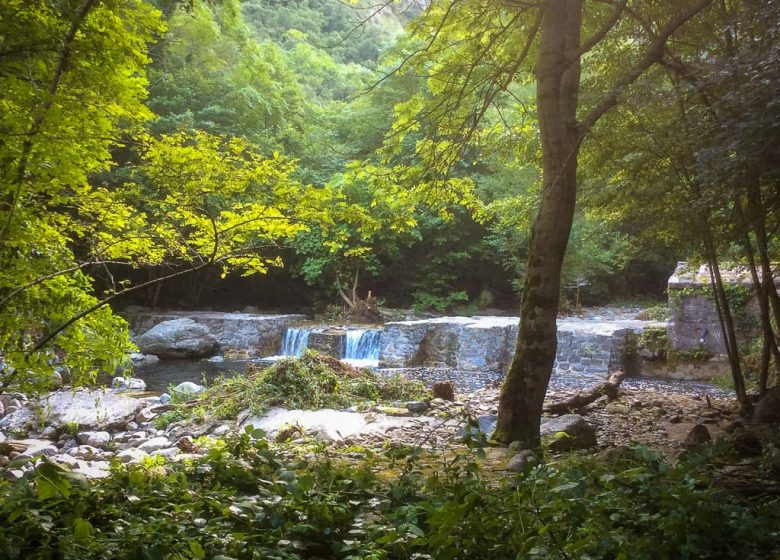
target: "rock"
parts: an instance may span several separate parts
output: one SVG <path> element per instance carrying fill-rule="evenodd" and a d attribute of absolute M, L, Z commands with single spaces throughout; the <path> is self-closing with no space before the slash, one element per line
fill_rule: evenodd
<path fill-rule="evenodd" d="M 509 461 L 506 469 L 511 472 L 522 472 L 531 468 L 538 464 L 538 460 L 532 450 L 522 450 L 522 451 L 512 456 Z"/>
<path fill-rule="evenodd" d="M 460 439 L 477 436 L 481 434 L 488 437 L 495 429 L 497 421 L 497 415 L 484 415 L 476 418 L 477 425 L 476 429 L 470 425 L 463 426 L 458 432 L 457 437 Z"/>
<path fill-rule="evenodd" d="M 204 386 L 191 382 L 187 381 L 181 383 L 175 387 L 172 391 L 178 395 L 189 396 L 200 394 L 206 390 Z"/>
<path fill-rule="evenodd" d="M 757 404 L 754 409 L 753 418 L 753 423 L 775 423 L 780 422 L 780 384 L 767 391 L 763 398 Z"/>
<path fill-rule="evenodd" d="M 224 435 L 228 433 L 230 431 L 230 427 L 227 425 L 223 424 L 223 425 L 218 426 L 211 431 L 212 435 L 219 437 Z"/>
<path fill-rule="evenodd" d="M 418 431 L 423 427 L 440 425 L 441 421 L 428 417 L 379 417 L 372 423 L 369 414 L 355 413 L 331 409 L 309 410 L 291 410 L 278 407 L 269 410 L 264 416 L 258 417 L 247 416 L 238 427 L 242 431 L 246 426 L 251 425 L 255 428 L 265 430 L 269 438 L 275 437 L 278 432 L 289 425 L 298 425 L 307 433 L 313 433 L 324 439 L 335 441 L 339 441 L 351 436 L 360 435 L 372 435 L 383 434 L 395 428 L 413 427 Z"/>
<path fill-rule="evenodd" d="M 0 404 L 0 417 L 1 419 L 4 415 L 5 417 L 5 406 L 1 401 Z"/>
<path fill-rule="evenodd" d="M 63 385 L 63 376 L 59 367 L 57 370 L 53 371 L 50 375 L 48 380 L 50 388 L 61 388 Z"/>
<path fill-rule="evenodd" d="M 186 453 L 191 453 L 195 451 L 196 447 L 191 437 L 189 436 L 184 436 L 176 441 L 176 447 L 182 451 Z"/>
<path fill-rule="evenodd" d="M 12 481 L 16 481 L 21 479 L 24 475 L 24 471 L 20 469 L 14 469 L 12 470 L 7 470 L 3 472 L 3 477 L 7 480 Z"/>
<path fill-rule="evenodd" d="M 137 413 L 134 420 L 138 423 L 150 422 L 159 415 L 155 412 L 153 412 L 151 408 L 144 408 Z"/>
<path fill-rule="evenodd" d="M 105 431 L 87 431 L 78 433 L 76 436 L 77 441 L 81 444 L 104 449 L 111 440 L 111 435 Z"/>
<path fill-rule="evenodd" d="M 160 456 L 168 458 L 176 457 L 174 456 L 181 454 L 181 450 L 177 447 L 168 447 L 152 451 L 150 454 L 153 456 Z"/>
<path fill-rule="evenodd" d="M 130 356 L 133 365 L 137 367 L 141 367 L 154 364 L 159 362 L 159 357 L 153 354 L 131 353 Z"/>
<path fill-rule="evenodd" d="M 170 447 L 170 442 L 167 438 L 163 436 L 159 436 L 151 439 L 139 445 L 137 449 L 144 451 L 148 453 L 164 448 Z"/>
<path fill-rule="evenodd" d="M 452 384 L 448 381 L 440 381 L 433 384 L 432 389 L 432 397 L 450 401 L 454 401 L 454 390 Z"/>
<path fill-rule="evenodd" d="M 160 404 L 165 404 L 171 401 L 171 397 L 172 396 L 167 393 L 162 393 L 159 398 L 159 399 Z"/>
<path fill-rule="evenodd" d="M 423 414 L 428 411 L 429 407 L 425 401 L 411 401 L 406 403 L 406 407 L 408 411 L 414 414 Z"/>
<path fill-rule="evenodd" d="M 375 410 L 381 414 L 389 416 L 406 416 L 408 412 L 406 408 L 391 406 L 380 405 L 375 407 Z"/>
<path fill-rule="evenodd" d="M 39 401 L 30 402 L 23 408 L 5 416 L 0 421 L 0 428 L 18 431 L 29 431 L 29 426 L 39 425 L 49 425 L 60 431 L 67 431 L 75 427 L 85 430 L 120 428 L 132 419 L 143 403 L 135 399 L 111 392 L 81 389 L 76 391 L 62 390 L 46 395 Z"/>
<path fill-rule="evenodd" d="M 161 358 L 197 358 L 209 356 L 217 350 L 218 344 L 209 327 L 188 318 L 183 318 L 162 322 L 153 327 L 142 335 L 139 340 L 139 347 L 144 354 L 153 354 Z"/>
<path fill-rule="evenodd" d="M 112 381 L 112 388 L 118 392 L 125 391 L 144 391 L 146 388 L 146 383 L 142 379 L 136 378 L 115 377 Z"/>
<path fill-rule="evenodd" d="M 129 432 L 137 431 L 139 427 L 137 423 L 134 421 L 129 421 L 124 428 Z"/>
<path fill-rule="evenodd" d="M 509 453 L 512 454 L 516 454 L 520 451 L 522 450 L 522 442 L 518 441 L 514 441 L 509 444 L 507 448 Z"/>
<path fill-rule="evenodd" d="M 40 436 L 42 439 L 55 440 L 57 439 L 58 429 L 53 426 L 48 426 L 41 431 Z"/>
<path fill-rule="evenodd" d="M 707 428 L 704 424 L 696 424 L 687 434 L 683 443 L 684 447 L 688 449 L 692 449 L 709 442 L 712 440 L 711 436 Z"/>
<path fill-rule="evenodd" d="M 597 445 L 596 433 L 592 426 L 581 416 L 577 414 L 568 414 L 542 422 L 540 429 L 543 444 L 551 450 L 557 452 L 575 449 L 586 449 Z M 562 432 L 565 436 L 559 436 Z"/>
<path fill-rule="evenodd" d="M 50 440 L 32 439 L 22 439 L 18 440 L 9 440 L 5 443 L 17 446 L 24 447 L 24 451 L 17 457 L 35 458 L 33 457 L 44 456 L 50 457 L 55 455 L 59 452 L 56 446 Z"/>
<path fill-rule="evenodd" d="M 224 357 L 222 356 L 214 356 L 210 358 L 209 357 L 208 361 L 214 363 L 219 363 L 224 362 Z"/>
<path fill-rule="evenodd" d="M 68 452 L 74 457 L 87 460 L 91 460 L 94 459 L 99 460 L 103 458 L 103 455 L 100 449 L 97 448 L 90 445 L 81 445 L 73 449 Z"/>
<path fill-rule="evenodd" d="M 129 448 L 117 454 L 116 458 L 122 463 L 135 463 L 139 462 L 143 460 L 150 455 L 141 449 L 133 448 Z"/>

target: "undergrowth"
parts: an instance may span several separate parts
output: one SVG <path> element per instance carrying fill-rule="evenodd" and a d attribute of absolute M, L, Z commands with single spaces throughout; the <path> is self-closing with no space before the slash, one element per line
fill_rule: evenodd
<path fill-rule="evenodd" d="M 249 410 L 252 414 L 260 414 L 275 406 L 282 406 L 292 409 L 315 409 L 329 407 L 341 408 L 363 403 L 386 402 L 421 399 L 427 395 L 422 383 L 397 376 L 382 376 L 367 369 L 356 369 L 333 358 L 307 350 L 300 358 L 284 359 L 269 367 L 248 367 L 245 375 L 219 379 L 193 402 L 176 404 L 173 410 L 162 416 L 156 424 L 161 427 L 170 422 L 189 417 L 214 418 L 235 418 L 240 412 Z"/>
<path fill-rule="evenodd" d="M 164 464 L 160 458 L 132 468 L 116 465 L 111 477 L 89 483 L 43 458 L 20 482 L 0 481 L 0 557 L 11 560 L 45 558 L 116 559 L 342 559 L 347 560 L 478 559 L 673 559 L 738 558 L 746 560 L 776 558 L 780 546 L 780 501 L 766 497 L 748 501 L 711 488 L 695 462 L 669 466 L 654 452 L 638 447 L 612 461 L 576 456 L 542 465 L 517 475 L 496 474 L 481 468 L 475 455 L 464 451 L 448 462 L 435 465 L 421 461 L 418 449 L 349 464 L 324 448 L 308 456 L 281 457 L 259 431 L 249 430 L 224 440 L 210 440 L 208 455 L 193 462 Z"/>

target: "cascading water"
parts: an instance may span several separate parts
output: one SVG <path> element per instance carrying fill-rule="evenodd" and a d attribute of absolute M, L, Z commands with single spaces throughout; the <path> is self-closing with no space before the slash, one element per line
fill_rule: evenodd
<path fill-rule="evenodd" d="M 342 360 L 346 361 L 355 365 L 376 367 L 378 365 L 380 350 L 380 342 L 382 334 L 382 330 L 374 329 L 357 329 L 355 330 L 348 330 L 342 348 Z"/>
<path fill-rule="evenodd" d="M 307 347 L 308 345 L 308 341 L 311 330 L 304 328 L 290 328 L 285 329 L 282 340 L 281 351 L 281 356 L 300 356 Z"/>

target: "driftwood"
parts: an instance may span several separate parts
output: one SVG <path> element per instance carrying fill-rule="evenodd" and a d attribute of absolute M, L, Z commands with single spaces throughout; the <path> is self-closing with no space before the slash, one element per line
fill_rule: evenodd
<path fill-rule="evenodd" d="M 617 398 L 619 386 L 625 378 L 626 374 L 624 370 L 618 369 L 610 374 L 606 382 L 602 383 L 591 389 L 584 391 L 558 402 L 546 405 L 543 410 L 547 413 L 557 414 L 561 414 L 578 410 L 595 401 L 605 395 L 611 401 Z"/>
<path fill-rule="evenodd" d="M 8 456 L 12 453 L 23 453 L 27 450 L 28 446 L 27 444 L 18 442 L 7 441 L 0 443 L 0 455 Z"/>

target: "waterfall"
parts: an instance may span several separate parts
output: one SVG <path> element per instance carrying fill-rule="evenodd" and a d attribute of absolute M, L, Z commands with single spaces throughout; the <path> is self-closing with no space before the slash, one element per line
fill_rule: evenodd
<path fill-rule="evenodd" d="M 377 329 L 364 329 L 359 330 L 348 330 L 342 351 L 342 359 L 351 361 L 356 360 L 376 362 L 379 360 L 380 348 L 380 342 L 382 331 Z"/>
<path fill-rule="evenodd" d="M 281 351 L 281 355 L 286 356 L 300 356 L 307 347 L 310 333 L 310 329 L 304 328 L 294 328 L 290 327 L 285 329 L 282 340 Z"/>

